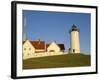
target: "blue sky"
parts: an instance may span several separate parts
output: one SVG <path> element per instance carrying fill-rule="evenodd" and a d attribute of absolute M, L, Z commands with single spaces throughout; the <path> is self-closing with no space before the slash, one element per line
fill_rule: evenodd
<path fill-rule="evenodd" d="M 87 13 L 77 13 L 61 12 L 57 12 L 41 11 L 37 11 L 23 10 L 23 28 L 24 26 L 24 17 L 26 17 L 26 33 L 27 39 L 32 40 L 37 40 L 39 39 L 46 42 L 47 43 L 51 43 L 52 41 L 56 41 L 58 43 L 62 43 L 66 46 L 65 47 L 67 51 L 69 47 L 70 49 L 70 36 L 69 31 L 74 23 L 79 29 L 80 31 L 79 35 L 80 33 L 80 44 L 81 52 L 88 53 L 90 53 L 90 30 L 91 30 L 90 28 L 91 24 L 90 26 L 91 15 Z M 24 29 L 23 32 L 24 34 Z M 24 35 L 23 38 L 24 40 Z"/>

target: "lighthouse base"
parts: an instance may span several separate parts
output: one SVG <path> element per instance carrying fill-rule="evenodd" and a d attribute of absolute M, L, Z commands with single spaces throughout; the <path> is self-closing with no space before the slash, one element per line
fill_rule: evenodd
<path fill-rule="evenodd" d="M 75 49 L 71 49 L 70 48 L 69 53 L 73 53 L 78 54 L 80 53 L 80 50 Z"/>

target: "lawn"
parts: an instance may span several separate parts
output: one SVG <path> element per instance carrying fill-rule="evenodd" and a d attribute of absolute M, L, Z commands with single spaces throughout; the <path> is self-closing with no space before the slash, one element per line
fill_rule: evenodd
<path fill-rule="evenodd" d="M 23 69 L 31 69 L 46 68 L 50 68 L 65 67 L 73 67 L 86 66 L 90 66 L 91 64 L 90 55 L 78 54 L 66 54 L 62 55 L 52 56 L 42 57 L 36 58 L 32 58 L 25 60 L 23 60 Z"/>

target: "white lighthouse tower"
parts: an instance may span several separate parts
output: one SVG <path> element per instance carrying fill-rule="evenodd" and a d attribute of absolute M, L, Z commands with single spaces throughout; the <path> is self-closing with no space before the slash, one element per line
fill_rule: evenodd
<path fill-rule="evenodd" d="M 73 23 L 72 29 L 70 31 L 70 39 L 71 37 L 70 43 L 70 48 L 71 46 L 70 50 L 70 53 L 77 53 L 75 54 L 80 53 L 80 47 L 79 34 L 79 30 Z"/>

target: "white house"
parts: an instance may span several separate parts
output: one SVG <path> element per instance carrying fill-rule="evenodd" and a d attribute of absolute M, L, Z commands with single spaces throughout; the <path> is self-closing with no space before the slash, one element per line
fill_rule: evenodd
<path fill-rule="evenodd" d="M 64 52 L 65 48 L 64 49 L 64 44 L 58 44 L 55 42 L 50 43 L 52 44 L 48 44 L 46 45 L 48 53 L 49 52 Z"/>
<path fill-rule="evenodd" d="M 28 58 L 32 57 L 32 56 L 35 52 L 35 48 L 34 47 L 29 40 L 25 40 L 27 41 L 23 41 L 23 58 Z"/>
<path fill-rule="evenodd" d="M 56 44 L 56 42 L 52 42 L 51 44 L 45 44 L 45 42 L 43 41 L 38 40 L 40 41 L 33 41 L 25 40 L 27 41 L 23 41 L 23 59 L 26 59 L 36 57 L 50 56 L 55 55 L 59 55 L 63 54 L 64 50 L 65 50 L 64 45 L 65 44 Z"/>

